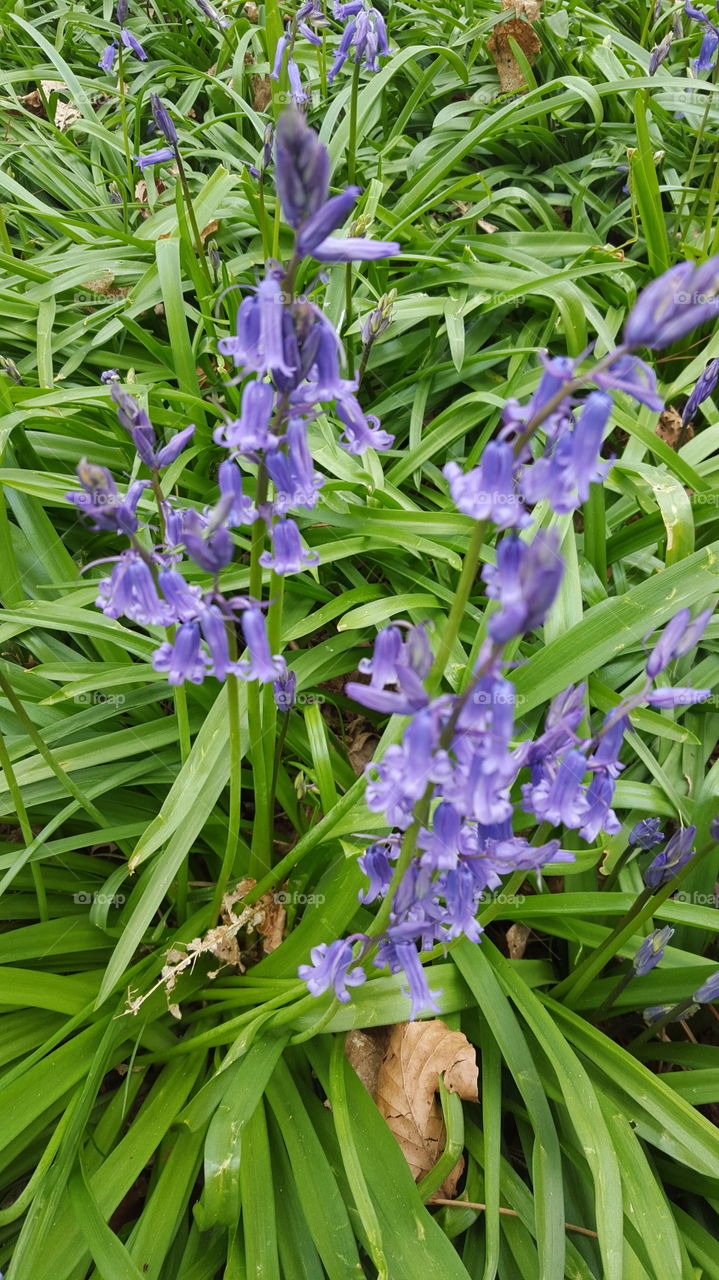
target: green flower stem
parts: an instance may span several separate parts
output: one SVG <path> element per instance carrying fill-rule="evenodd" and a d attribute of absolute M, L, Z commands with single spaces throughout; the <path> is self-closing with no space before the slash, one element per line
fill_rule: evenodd
<path fill-rule="evenodd" d="M 250 858 L 246 874 L 256 880 L 270 867 L 268 811 L 268 780 L 266 775 L 260 687 L 257 681 L 248 681 L 247 694 L 249 741 L 252 760 L 255 800 L 255 809 Z M 259 515 L 252 526 L 249 595 L 259 602 L 262 594 L 262 568 L 260 560 L 265 540 L 265 522 Z M 257 478 L 256 507 L 263 505 L 267 499 L 268 477 L 264 464 L 260 464 Z"/>
<path fill-rule="evenodd" d="M 658 900 L 658 896 L 648 885 L 641 892 L 633 905 L 618 922 L 604 941 L 596 948 L 561 982 L 550 993 L 554 1000 L 564 1000 L 571 1005 L 601 971 L 619 949 L 637 930 L 644 920 L 652 915 Z M 666 888 L 673 892 L 673 881 Z"/>
<path fill-rule="evenodd" d="M 204 247 L 197 221 L 184 165 L 180 153 L 176 150 L 176 160 L 181 188 L 183 193 L 183 198 L 191 229 L 198 259 L 203 266 L 209 287 L 212 288 L 212 284 L 208 269 Z"/>
<path fill-rule="evenodd" d="M 32 843 L 33 835 L 22 796 L 6 745 L 4 734 L 0 730 L 0 767 L 4 773 L 26 847 Z M 38 910 L 40 922 L 48 919 L 47 897 L 40 863 L 31 861 L 30 867 L 38 903 Z"/>
<path fill-rule="evenodd" d="M 681 1015 L 695 1004 L 693 996 L 688 997 L 674 1006 L 660 1019 L 648 1025 L 627 1047 L 627 1052 L 633 1052 L 672 1022 L 680 1020 Z"/>
<path fill-rule="evenodd" d="M 602 1003 L 591 1015 L 591 1022 L 596 1023 L 602 1019 L 608 1012 L 618 997 L 635 977 L 635 972 L 632 965 L 618 980 L 608 995 Z"/>
<path fill-rule="evenodd" d="M 183 683 L 170 690 L 178 725 L 178 733 L 181 764 L 185 762 L 190 752 L 191 744 L 186 689 Z M 188 871 L 188 863 L 185 859 L 178 873 L 175 908 L 178 922 L 183 924 L 187 915 Z M 162 492 L 158 470 L 151 470 L 151 483 L 158 513 L 160 540 L 165 541 L 165 519 L 163 509 L 164 496 Z M 170 626 L 167 633 L 170 641 L 174 641 L 176 627 Z M 149 564 L 154 578 L 156 578 L 156 565 Z"/>
<path fill-rule="evenodd" d="M 266 262 L 270 256 L 270 249 L 268 237 L 267 216 L 264 188 L 264 172 L 261 171 L 258 186 L 259 224 L 262 244 L 263 258 Z"/>
<path fill-rule="evenodd" d="M 219 876 L 212 901 L 210 927 L 214 925 L 219 915 L 222 902 L 237 856 L 239 844 L 241 809 L 241 733 L 239 699 L 239 678 L 229 673 L 226 680 L 228 704 L 230 761 L 229 783 L 230 787 L 230 801 L 225 850 Z M 232 631 L 231 641 L 232 649 L 236 649 L 233 628 L 228 627 L 228 631 Z"/>
<path fill-rule="evenodd" d="M 563 980 L 550 992 L 551 998 L 563 1000 L 570 1005 L 581 995 L 619 949 L 643 924 L 655 914 L 656 908 L 678 889 L 684 878 L 697 867 L 706 854 L 715 846 L 709 843 L 657 892 L 646 886 L 634 904 L 620 920 L 604 941 L 596 948 Z"/>
<path fill-rule="evenodd" d="M 347 166 L 348 185 L 354 185 L 357 171 L 357 124 L 360 63 L 355 61 L 353 68 L 350 95 Z M 353 269 L 351 263 L 347 263 L 345 270 L 345 342 L 349 378 L 354 377 L 354 346 L 350 331 L 353 319 Z"/>
<path fill-rule="evenodd" d="M 263 700 L 263 739 L 265 755 L 265 776 L 271 779 L 268 796 L 268 827 L 269 835 L 268 844 L 269 866 L 272 862 L 274 845 L 274 818 L 275 790 L 281 757 L 278 752 L 282 748 L 287 729 L 287 720 L 282 727 L 281 734 L 282 742 L 275 743 L 278 710 L 274 697 L 272 685 L 268 684 L 264 689 Z M 281 644 L 283 603 L 284 599 L 284 576 L 271 572 L 269 592 L 270 604 L 267 616 L 267 631 L 270 650 L 272 654 L 279 652 Z"/>
<path fill-rule="evenodd" d="M 129 137 L 127 113 L 126 88 L 124 77 L 124 66 L 123 47 L 120 41 L 118 48 L 118 88 L 120 117 L 126 166 L 127 191 L 123 199 L 123 216 L 124 228 L 127 233 L 129 227 L 128 206 L 128 199 L 132 200 L 134 193 L 134 175 L 132 154 Z"/>
<path fill-rule="evenodd" d="M 461 572 L 450 614 L 440 633 L 438 650 L 428 677 L 427 686 L 430 696 L 435 695 L 438 690 L 464 617 L 466 607 L 476 578 L 480 554 L 489 521 L 478 521 L 475 525 L 469 545 L 465 554 Z"/>

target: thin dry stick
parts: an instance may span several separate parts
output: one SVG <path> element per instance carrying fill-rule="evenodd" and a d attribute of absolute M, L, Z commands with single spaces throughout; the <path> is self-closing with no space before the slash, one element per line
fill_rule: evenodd
<path fill-rule="evenodd" d="M 439 1198 L 433 1198 L 430 1202 L 430 1206 L 462 1207 L 485 1212 L 487 1207 L 484 1203 Z M 565 1229 L 593 1238 L 598 1238 L 598 1233 L 584 1227 L 564 1222 Z M 518 1212 L 505 1207 L 498 1207 L 499 1214 L 508 1216 L 519 1217 Z"/>

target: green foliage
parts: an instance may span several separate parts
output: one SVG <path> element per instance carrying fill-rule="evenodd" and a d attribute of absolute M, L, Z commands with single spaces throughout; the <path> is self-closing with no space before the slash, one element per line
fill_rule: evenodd
<path fill-rule="evenodd" d="M 527 398 L 538 382 L 537 351 L 605 354 L 641 287 L 675 260 L 716 252 L 716 89 L 686 72 L 698 40 L 690 31 L 653 79 L 647 57 L 672 20 L 649 3 L 590 6 L 546 0 L 537 29 L 543 44 L 527 93 L 502 96 L 485 43 L 499 12 L 488 0 L 390 5 L 393 56 L 359 82 L 355 167 L 375 236 L 400 240 L 399 259 L 365 265 L 352 279 L 351 343 L 383 292 L 398 289 L 392 324 L 373 349 L 362 400 L 396 436 L 384 463 L 339 449 L 336 426 L 321 416 L 311 425 L 313 455 L 328 481 L 301 530 L 320 566 L 286 581 L 280 636 L 308 701 L 291 714 L 278 782 L 277 860 L 258 888 L 287 894 L 290 931 L 275 952 L 245 954 L 246 972 L 201 954 L 168 998 L 161 985 L 131 1014 L 126 1001 L 156 987 L 167 954 L 205 933 L 231 821 L 230 690 L 213 682 L 174 696 L 149 663 L 160 633 L 105 618 L 92 603 L 114 538 L 89 532 L 65 498 L 82 455 L 128 478 L 137 462 L 98 375 L 112 367 L 133 383 L 160 433 L 196 422 L 194 444 L 163 477 L 165 491 L 200 509 L 217 494 L 213 427 L 238 404 L 215 350 L 234 322 L 237 292 L 283 244 L 270 182 L 262 206 L 250 174 L 281 92 L 262 110 L 261 90 L 286 6 L 228 6 L 232 25 L 221 34 L 190 0 L 133 11 L 130 24 L 149 52 L 146 64 L 124 57 L 125 94 L 97 68 L 111 6 L 5 2 L 0 13 L 3 55 L 0 150 L 0 353 L 18 372 L 0 375 L 0 673 L 25 712 L 0 696 L 0 725 L 9 757 L 0 777 L 0 1268 L 9 1280 L 190 1280 L 372 1276 L 646 1280 L 718 1276 L 719 1143 L 706 1106 L 719 1103 L 716 1048 L 707 1037 L 626 1051 L 646 1005 L 680 1000 L 715 969 L 717 849 L 707 832 L 719 805 L 717 702 L 673 712 L 636 711 L 616 798 L 623 831 L 555 868 L 565 882 L 532 880 L 531 892 L 485 911 L 492 937 L 431 960 L 440 1011 L 479 1048 L 482 1102 L 463 1105 L 468 1200 L 488 1210 L 426 1206 L 386 1125 L 342 1055 L 343 1031 L 405 1020 L 409 1006 L 400 978 L 374 977 L 342 1008 L 309 998 L 295 971 L 314 945 L 366 925 L 357 833 L 378 830 L 352 763 L 353 708 L 341 690 L 379 627 L 398 614 L 444 633 L 472 526 L 450 503 L 440 469 L 448 459 L 477 461 L 509 397 Z M 602 715 L 643 667 L 643 638 L 684 606 L 701 607 L 719 595 L 719 411 L 707 401 L 692 437 L 674 446 L 655 433 L 655 415 L 618 396 L 611 444 L 617 463 L 577 521 L 540 512 L 540 523 L 558 525 L 571 573 L 543 635 L 521 642 L 513 674 L 528 734 L 553 694 L 587 678 L 589 708 Z M 609 937 L 642 888 L 627 834 L 641 816 L 696 822 L 702 861 L 612 951 L 628 958 L 649 929 L 669 921 L 677 930 L 660 969 L 624 988 L 608 1032 L 590 1021 L 615 981 L 610 967 L 564 1003 L 550 988 Z M 197 226 L 221 258 L 206 277 L 176 180 L 165 168 L 139 174 L 130 157 L 144 146 L 150 91 L 173 103 Z M 239 702 L 243 804 L 230 888 L 252 867 L 253 836 L 268 807 L 273 748 L 249 730 L 259 712 L 242 687 Z M 345 183 L 351 72 L 324 97 L 325 53 L 307 44 L 300 54 L 315 90 L 309 114 L 331 152 L 336 185 Z M 665 351 L 657 369 L 668 405 L 680 406 L 719 342 L 716 332 Z M 454 689 L 482 643 L 486 599 L 475 583 L 445 674 Z M 695 671 L 676 663 L 675 682 L 714 686 L 719 680 L 719 623 L 710 624 Z M 516 919 L 542 939 L 526 959 L 506 960 L 495 945 Z M 222 588 L 249 590 L 249 537 L 240 536 Z M 332 267 L 325 288 L 326 311 L 339 323 L 345 312 L 345 268 Z M 402 726 L 371 715 L 363 727 L 387 746 Z M 71 124 L 54 123 L 59 102 L 78 108 Z"/>

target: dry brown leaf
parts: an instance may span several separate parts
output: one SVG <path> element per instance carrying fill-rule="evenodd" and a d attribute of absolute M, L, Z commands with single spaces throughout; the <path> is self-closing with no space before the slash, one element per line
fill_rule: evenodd
<path fill-rule="evenodd" d="M 517 92 L 527 87 L 523 74 L 509 43 L 510 36 L 531 63 L 541 48 L 541 42 L 527 21 L 514 17 L 496 27 L 488 42 L 488 47 L 496 66 L 502 92 Z"/>
<path fill-rule="evenodd" d="M 377 1086 L 380 1068 L 385 1056 L 391 1032 L 389 1027 L 355 1029 L 347 1033 L 344 1050 L 347 1059 L 369 1094 L 374 1098 Z"/>
<path fill-rule="evenodd" d="M 518 922 L 511 925 L 507 931 L 505 936 L 510 959 L 521 959 L 524 955 L 529 937 L 531 933 L 531 929 L 527 926 Z"/>
<path fill-rule="evenodd" d="M 270 893 L 259 899 L 259 905 L 265 903 L 264 913 L 257 923 L 256 928 L 263 940 L 263 950 L 267 955 L 279 947 L 283 940 L 286 921 L 286 912 L 284 906 L 274 898 Z"/>
<path fill-rule="evenodd" d="M 379 737 L 362 716 L 356 716 L 346 724 L 346 734 L 348 758 L 355 774 L 359 777 L 364 771 L 365 765 L 371 761 L 379 741 Z"/>
<path fill-rule="evenodd" d="M 255 24 L 259 22 L 259 12 L 258 5 L 251 0 L 243 5 L 243 12 L 250 22 Z"/>
<path fill-rule="evenodd" d="M 82 115 L 81 111 L 72 104 L 58 99 L 55 110 L 55 126 L 63 132 L 71 126 L 76 120 L 80 119 Z"/>
<path fill-rule="evenodd" d="M 39 116 L 44 116 L 45 110 L 42 98 L 38 90 L 34 90 L 29 93 L 19 97 L 19 101 L 25 106 L 28 111 Z"/>
<path fill-rule="evenodd" d="M 218 230 L 219 224 L 218 220 L 214 219 L 203 228 L 200 232 L 200 238 L 203 245 L 207 238 L 213 236 L 216 231 Z"/>
<path fill-rule="evenodd" d="M 440 1074 L 444 1074 L 445 1087 L 465 1100 L 478 1101 L 477 1079 L 478 1073 L 475 1051 L 462 1033 L 452 1031 L 440 1020 L 399 1024 L 394 1029 L 379 1073 L 376 1091 L 376 1103 L 401 1147 L 416 1182 L 433 1168 L 444 1148 L 445 1130 L 438 1094 Z M 454 1194 L 464 1163 L 462 1158 L 437 1193 L 448 1198 Z"/>
<path fill-rule="evenodd" d="M 83 283 L 82 288 L 88 291 L 88 293 L 103 297 L 117 298 L 126 296 L 129 292 L 129 287 L 119 286 L 114 286 L 114 277 L 111 272 L 106 271 L 99 277 L 91 281 Z"/>
<path fill-rule="evenodd" d="M 256 112 L 263 112 L 266 110 L 272 99 L 272 95 L 271 82 L 269 76 L 252 76 L 251 83 L 253 98 L 253 107 Z"/>
<path fill-rule="evenodd" d="M 676 449 L 694 437 L 693 425 L 689 424 L 682 428 L 682 416 L 676 409 L 669 407 L 660 414 L 655 433 L 659 437 L 669 445 L 672 449 Z"/>
<path fill-rule="evenodd" d="M 512 9 L 517 17 L 524 15 L 529 23 L 533 23 L 538 19 L 540 12 L 540 5 L 539 0 L 501 0 L 501 8 L 505 11 Z"/>

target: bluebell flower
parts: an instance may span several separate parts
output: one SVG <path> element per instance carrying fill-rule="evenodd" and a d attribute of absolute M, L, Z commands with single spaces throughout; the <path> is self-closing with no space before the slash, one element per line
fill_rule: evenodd
<path fill-rule="evenodd" d="M 172 148 L 177 152 L 178 142 L 178 135 L 168 110 L 158 95 L 153 93 L 150 97 L 151 110 L 155 126 Z"/>
<path fill-rule="evenodd" d="M 230 658 L 228 637 L 227 630 L 228 620 L 216 604 L 207 604 L 200 610 L 199 621 L 202 635 L 208 649 L 210 658 L 210 670 L 218 680 L 224 681 L 228 673 L 237 673 L 237 664 Z"/>
<path fill-rule="evenodd" d="M 645 1008 L 642 1015 L 644 1021 L 649 1025 L 665 1020 L 667 1015 L 676 1009 L 677 1011 L 674 1017 L 670 1018 L 670 1022 L 680 1021 L 690 1017 L 697 1012 L 698 1006 L 695 1004 L 690 1007 L 685 1009 L 680 1006 L 665 1004 L 653 1006 Z"/>
<path fill-rule="evenodd" d="M 201 592 L 199 586 L 188 583 L 176 569 L 169 567 L 159 568 L 158 577 L 158 584 L 166 604 L 168 613 L 172 622 L 189 622 L 197 619 L 201 605 Z"/>
<path fill-rule="evenodd" d="M 151 568 L 135 548 L 123 552 L 115 565 L 109 578 L 102 579 L 99 584 L 96 604 L 106 616 L 116 619 L 123 616 L 143 625 L 169 625 L 173 620 L 171 612 L 159 596 Z"/>
<path fill-rule="evenodd" d="M 254 379 L 247 382 L 243 390 L 242 397 L 240 418 L 222 424 L 213 432 L 213 439 L 218 443 L 251 457 L 261 450 L 276 448 L 279 438 L 270 433 L 269 428 L 274 409 L 275 395 L 274 389 L 270 383 Z"/>
<path fill-rule="evenodd" d="M 120 496 L 113 478 L 106 468 L 89 463 L 83 458 L 76 469 L 83 490 L 69 492 L 64 496 L 86 516 L 92 520 L 94 528 L 131 535 L 136 532 L 138 525 L 136 510 L 138 502 L 149 481 L 136 481 L 131 484 L 124 499 Z"/>
<path fill-rule="evenodd" d="M 299 355 L 295 334 L 285 326 L 285 297 L 282 284 L 283 274 L 281 270 L 272 268 L 248 298 L 243 299 L 237 312 L 235 336 L 219 340 L 218 347 L 222 355 L 229 355 L 238 367 L 256 372 L 261 378 L 270 373 L 275 379 L 279 373 L 290 377 L 298 371 Z"/>
<path fill-rule="evenodd" d="M 108 73 L 113 70 L 118 48 L 116 41 L 112 40 L 104 49 L 100 58 L 97 64 L 102 71 Z"/>
<path fill-rule="evenodd" d="M 224 502 L 226 514 L 225 518 L 228 524 L 233 527 L 252 524 L 257 519 L 257 512 L 250 498 L 243 493 L 242 475 L 239 467 L 233 459 L 225 459 L 218 468 L 218 478 L 221 498 Z"/>
<path fill-rule="evenodd" d="M 559 553 L 559 541 L 555 532 L 540 530 L 532 542 L 525 543 L 515 536 L 506 536 L 499 541 L 496 552 L 497 560 L 496 566 L 486 565 L 482 571 L 489 598 L 499 601 L 501 607 L 488 621 L 488 633 L 496 644 L 505 644 L 511 639 L 533 630 L 543 623 L 555 598 L 563 576 L 564 563 Z"/>
<path fill-rule="evenodd" d="M 297 676 L 295 670 L 288 670 L 287 672 L 273 681 L 273 699 L 278 709 L 287 712 L 293 709 L 296 703 L 296 694 Z"/>
<path fill-rule="evenodd" d="M 117 407 L 118 420 L 130 435 L 141 460 L 152 470 L 159 470 L 171 464 L 180 454 L 190 441 L 195 431 L 195 426 L 191 425 L 176 433 L 168 444 L 158 449 L 155 432 L 148 416 L 133 397 L 113 381 L 111 385 L 111 395 Z"/>
<path fill-rule="evenodd" d="M 691 825 L 677 831 L 670 839 L 665 847 L 644 871 L 644 880 L 647 887 L 657 890 L 677 875 L 680 870 L 694 857 L 695 851 L 693 845 L 697 827 Z"/>
<path fill-rule="evenodd" d="M 337 195 L 326 200 L 324 204 L 306 219 L 298 232 L 296 244 L 298 254 L 302 256 L 312 255 L 315 248 L 344 222 L 361 192 L 361 188 L 357 186 L 350 186 Z"/>
<path fill-rule="evenodd" d="M 719 31 L 716 26 L 703 11 L 691 4 L 690 0 L 685 0 L 684 11 L 687 17 L 703 26 L 705 30 L 702 39 L 699 56 L 691 62 L 692 69 L 695 75 L 700 72 L 712 70 L 715 62 L 715 57 L 719 43 Z"/>
<path fill-rule="evenodd" d="M 183 525 L 183 542 L 188 553 L 198 566 L 205 571 L 216 575 L 231 561 L 233 553 L 233 545 L 231 537 L 225 528 L 221 526 L 213 530 L 203 529 L 202 523 L 195 512 L 187 512 Z"/>
<path fill-rule="evenodd" d="M 429 670 L 432 661 L 425 629 L 421 627 L 410 627 L 405 641 L 398 626 L 392 626 L 380 631 L 376 639 L 372 658 L 360 660 L 359 671 L 372 677 L 369 686 L 350 681 L 345 687 L 346 696 L 375 711 L 404 715 L 414 714 L 428 704 L 429 698 L 422 682 Z M 397 690 L 388 690 L 386 686 L 397 684 Z"/>
<path fill-rule="evenodd" d="M 309 379 L 295 390 L 291 397 L 293 407 L 309 409 L 318 402 L 333 400 L 342 401 L 357 390 L 357 380 L 342 379 L 340 368 L 342 347 L 337 333 L 324 316 L 320 315 L 302 345 L 302 369 Z"/>
<path fill-rule="evenodd" d="M 692 262 L 679 263 L 655 280 L 641 292 L 625 324 L 623 342 L 629 349 L 644 346 L 658 351 L 674 343 L 719 314 L 719 255 L 696 267 Z"/>
<path fill-rule="evenodd" d="M 572 829 L 578 829 L 582 824 L 587 808 L 586 796 L 582 783 L 587 771 L 586 758 L 580 749 L 572 749 L 564 755 L 551 775 L 544 778 L 537 784 L 525 784 L 522 789 L 524 808 L 552 826 L 563 824 Z"/>
<path fill-rule="evenodd" d="M 633 958 L 632 963 L 635 976 L 639 977 L 644 976 L 652 970 L 661 960 L 664 954 L 664 949 L 674 934 L 674 929 L 668 925 L 654 931 L 644 939 Z"/>
<path fill-rule="evenodd" d="M 300 105 L 309 100 L 309 94 L 305 89 L 302 83 L 301 73 L 299 67 L 294 58 L 289 57 L 287 61 L 287 70 L 291 96 L 295 104 Z"/>
<path fill-rule="evenodd" d="M 133 33 L 129 31 L 125 26 L 120 30 L 120 37 L 123 44 L 141 61 L 146 61 L 148 56 L 144 49 Z"/>
<path fill-rule="evenodd" d="M 339 1002 L 344 1004 L 348 1002 L 350 997 L 347 987 L 355 987 L 362 984 L 366 979 L 365 971 L 358 965 L 353 966 L 352 942 L 357 938 L 357 934 L 352 939 L 336 941 L 328 945 L 323 943 L 316 945 L 310 953 L 311 964 L 298 966 L 299 977 L 306 982 L 308 989 L 312 995 L 318 996 L 331 989 Z"/>
<path fill-rule="evenodd" d="M 648 74 L 652 77 L 668 56 L 670 50 L 673 42 L 673 35 L 671 30 L 662 40 L 659 44 L 652 49 L 650 56 L 648 68 Z"/>
<path fill-rule="evenodd" d="M 705 609 L 693 621 L 688 607 L 677 612 L 664 628 L 661 635 L 648 656 L 645 669 L 649 679 L 654 679 L 674 660 L 685 655 L 698 644 L 713 613 L 711 608 Z"/>
<path fill-rule="evenodd" d="M 611 467 L 611 461 L 602 461 L 599 454 L 612 406 L 611 398 L 602 391 L 591 392 L 584 402 L 579 419 L 572 430 L 562 433 L 555 442 L 549 455 L 538 459 L 526 466 L 520 478 L 520 488 L 523 496 L 530 505 L 546 499 L 557 514 L 569 514 L 588 500 L 591 484 L 603 480 Z"/>
<path fill-rule="evenodd" d="M 350 454 L 361 454 L 369 448 L 381 451 L 391 448 L 395 438 L 382 428 L 379 420 L 374 414 L 365 415 L 354 395 L 346 394 L 343 399 L 336 404 L 336 413 L 345 427 L 339 442 Z"/>
<path fill-rule="evenodd" d="M 705 981 L 693 994 L 693 1000 L 698 1005 L 711 1003 L 719 997 L 719 969 Z"/>
<path fill-rule="evenodd" d="M 230 19 L 225 17 L 207 0 L 194 0 L 201 12 L 220 28 L 227 28 L 232 25 Z"/>
<path fill-rule="evenodd" d="M 286 110 L 280 117 L 277 126 L 275 148 L 275 172 L 277 189 L 285 220 L 297 231 L 328 199 L 330 165 L 329 154 L 301 113 L 295 110 Z"/>
<path fill-rule="evenodd" d="M 324 477 L 315 471 L 307 442 L 307 427 L 302 419 L 293 416 L 287 426 L 285 451 L 273 450 L 267 453 L 265 460 L 268 473 L 276 489 L 272 507 L 277 514 L 283 515 L 292 507 L 315 508 Z"/>
<path fill-rule="evenodd" d="M 664 408 L 664 402 L 658 393 L 656 376 L 652 368 L 633 353 L 625 353 L 618 357 L 606 368 L 592 375 L 597 386 L 604 390 L 618 390 L 630 396 L 638 402 L 657 412 Z"/>
<path fill-rule="evenodd" d="M 464 474 L 456 462 L 448 462 L 442 470 L 449 483 L 452 500 L 459 511 L 481 521 L 491 520 L 501 529 L 526 527 L 531 522 L 515 483 L 515 460 L 513 448 L 508 442 L 491 441 L 485 448 L 479 465 Z"/>
<path fill-rule="evenodd" d="M 643 699 L 650 706 L 666 709 L 671 709 L 682 706 L 689 706 L 705 700 L 711 695 L 711 690 L 707 688 L 701 689 L 696 689 L 688 687 L 676 687 L 664 686 L 648 692 Z"/>
<path fill-rule="evenodd" d="M 601 831 L 611 834 L 617 834 L 621 829 L 621 823 L 611 806 L 615 787 L 613 778 L 609 774 L 595 773 L 586 792 L 586 806 L 579 832 L 583 839 L 592 844 Z"/>
<path fill-rule="evenodd" d="M 698 380 L 696 385 L 689 397 L 682 413 L 682 423 L 686 424 L 693 421 L 699 405 L 712 395 L 719 381 L 719 358 L 715 358 L 709 362 Z"/>
<path fill-rule="evenodd" d="M 396 838 L 389 837 L 385 839 L 373 842 L 358 859 L 358 865 L 363 873 L 368 877 L 369 883 L 368 887 L 359 893 L 359 900 L 365 904 L 369 904 L 377 898 L 386 894 L 392 878 L 392 865 L 390 861 L 390 854 L 396 857 L 398 851 Z"/>
<path fill-rule="evenodd" d="M 407 993 L 411 1001 L 410 1019 L 415 1019 L 421 1012 L 429 1010 L 438 1013 L 442 1012 L 435 998 L 442 991 L 431 991 L 414 942 L 394 941 L 389 937 L 381 942 L 374 963 L 375 967 L 388 968 L 391 974 L 403 973 L 407 981 Z"/>
<path fill-rule="evenodd" d="M 263 567 L 272 569 L 276 574 L 283 575 L 300 572 L 307 567 L 315 565 L 319 562 L 319 553 L 303 549 L 298 527 L 293 520 L 284 518 L 276 521 L 269 529 L 273 550 L 263 552 L 260 557 L 260 563 Z"/>
<path fill-rule="evenodd" d="M 354 48 L 354 62 L 358 63 L 364 60 L 364 66 L 368 71 L 375 72 L 379 70 L 379 56 L 388 57 L 391 52 L 387 35 L 386 26 L 382 14 L 375 8 L 366 9 L 350 3 L 335 6 L 335 17 L 349 20 L 341 39 L 331 68 L 328 74 L 328 82 L 332 83 Z"/>
<path fill-rule="evenodd" d="M 175 159 L 175 150 L 169 147 L 165 147 L 154 150 L 146 155 L 133 155 L 133 160 L 141 171 L 148 167 L 169 162 Z"/>
<path fill-rule="evenodd" d="M 108 385 L 122 381 L 119 371 L 116 369 L 109 369 L 104 371 L 100 375 L 100 382 L 104 385 Z"/>
<path fill-rule="evenodd" d="M 285 659 L 279 655 L 272 655 L 270 651 L 264 615 L 259 608 L 248 608 L 241 614 L 241 627 L 249 655 L 249 659 L 244 659 L 237 664 L 237 672 L 244 680 L 252 680 L 256 679 L 262 683 L 272 683 L 286 672 Z"/>
<path fill-rule="evenodd" d="M 340 263 L 348 263 L 354 261 L 374 261 L 397 255 L 400 251 L 400 243 L 369 240 L 362 237 L 329 237 L 316 245 L 311 252 L 312 257 L 325 264 Z"/>
<path fill-rule="evenodd" d="M 173 641 L 165 640 L 154 653 L 152 659 L 153 670 L 166 675 L 169 684 L 174 686 L 183 684 L 187 681 L 196 684 L 201 684 L 207 675 L 211 660 L 202 650 L 200 629 L 197 621 L 180 624 L 177 630 Z"/>
<path fill-rule="evenodd" d="M 657 817 L 641 820 L 635 824 L 629 836 L 629 843 L 646 851 L 663 842 L 665 837 L 661 827 L 661 819 Z"/>

